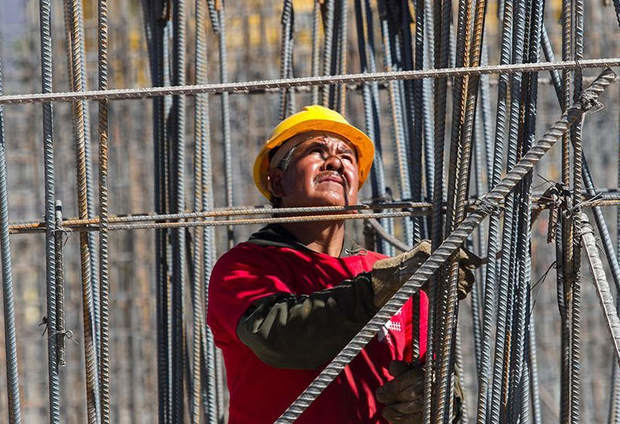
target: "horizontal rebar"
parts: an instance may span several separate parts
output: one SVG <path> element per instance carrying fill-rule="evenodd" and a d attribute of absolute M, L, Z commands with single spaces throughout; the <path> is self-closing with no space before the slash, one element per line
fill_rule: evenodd
<path fill-rule="evenodd" d="M 364 213 L 360 216 L 344 214 L 342 219 L 367 219 L 385 217 L 427 216 L 431 214 L 432 203 L 426 202 L 395 201 L 397 202 L 352 205 L 343 207 L 339 206 L 277 208 L 266 206 L 252 206 L 228 208 L 218 208 L 206 211 L 163 214 L 145 213 L 122 216 L 111 216 L 107 219 L 113 230 L 126 230 L 184 227 L 211 226 L 226 225 L 221 221 L 191 221 L 192 219 L 219 217 L 253 215 L 290 215 L 286 217 L 225 221 L 233 225 L 241 225 L 275 223 L 282 222 L 302 222 L 306 217 L 308 221 L 326 220 L 333 219 L 334 215 L 322 215 L 325 219 L 320 219 L 316 216 L 304 214 L 330 213 L 393 209 L 404 209 L 408 212 L 387 212 L 380 214 Z M 63 231 L 69 232 L 80 231 L 99 231 L 100 217 L 95 217 L 90 219 L 69 218 L 62 221 Z M 583 208 L 599 206 L 620 206 L 620 198 L 613 190 L 606 193 L 600 193 L 578 205 Z M 46 230 L 44 221 L 11 222 L 9 229 L 11 234 L 39 233 Z M 533 209 L 538 210 L 550 209 L 554 206 L 539 194 L 532 196 Z M 172 222 L 157 222 L 147 225 L 118 226 L 114 224 L 151 222 L 149 221 L 174 221 Z M 471 210 L 478 200 L 474 198 L 468 201 L 468 207 Z M 180 220 L 190 220 L 190 221 L 178 222 Z"/>
<path fill-rule="evenodd" d="M 125 89 L 99 90 L 76 92 L 44 93 L 9 95 L 0 96 L 0 104 L 16 104 L 50 102 L 70 102 L 78 100 L 120 100 L 146 98 L 169 95 L 193 95 L 203 93 L 209 94 L 243 92 L 251 92 L 257 90 L 289 88 L 300 86 L 307 86 L 369 82 L 380 82 L 398 80 L 407 80 L 431 78 L 442 78 L 469 75 L 496 74 L 509 74 L 521 72 L 534 72 L 554 70 L 567 70 L 593 68 L 616 67 L 620 66 L 620 58 L 604 58 L 579 61 L 548 62 L 468 67 L 370 73 L 320 76 L 255 81 L 194 85 L 187 85 Z"/>

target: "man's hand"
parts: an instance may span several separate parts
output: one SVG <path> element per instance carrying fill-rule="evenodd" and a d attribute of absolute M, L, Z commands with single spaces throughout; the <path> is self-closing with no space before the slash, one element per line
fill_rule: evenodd
<path fill-rule="evenodd" d="M 422 365 L 411 364 L 401 361 L 392 361 L 389 367 L 389 371 L 395 378 L 376 390 L 376 399 L 385 405 L 382 412 L 383 417 L 393 424 L 420 424 L 423 422 L 424 388 L 424 373 Z"/>
<path fill-rule="evenodd" d="M 482 265 L 482 260 L 477 256 L 468 250 L 462 247 L 458 252 L 457 258 L 459 265 L 459 278 L 457 291 L 459 300 L 465 299 L 471 290 L 475 280 L 474 271 Z"/>
<path fill-rule="evenodd" d="M 371 278 L 374 295 L 374 304 L 379 308 L 383 306 L 392 296 L 415 272 L 420 266 L 431 255 L 431 246 L 429 240 L 422 240 L 411 250 L 396 256 L 380 260 L 375 263 L 371 272 Z M 458 291 L 459 299 L 465 298 L 471 289 L 474 281 L 474 277 L 473 270 L 481 265 L 481 260 L 474 254 L 462 248 L 455 254 L 459 264 L 459 276 Z"/>

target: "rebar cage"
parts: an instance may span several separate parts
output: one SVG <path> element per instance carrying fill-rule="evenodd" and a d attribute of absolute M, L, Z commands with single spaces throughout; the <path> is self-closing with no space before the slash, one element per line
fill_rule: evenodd
<path fill-rule="evenodd" d="M 620 287 L 618 211 L 620 167 L 610 158 L 620 154 L 620 90 L 612 84 L 620 64 L 620 0 L 389 0 L 171 1 L 66 0 L 62 2 L 2 0 L 0 34 L 0 235 L 4 331 L 0 337 L 5 366 L 0 369 L 0 414 L 11 422 L 227 422 L 227 395 L 222 358 L 205 323 L 209 274 L 218 256 L 265 223 L 346 218 L 367 247 L 391 256 L 425 238 L 432 239 L 434 254 L 276 422 L 293 422 L 416 289 L 431 279 L 424 421 L 435 423 L 451 422 L 451 398 L 456 377 L 466 390 L 465 417 L 480 423 L 515 422 L 620 422 L 620 326 L 616 304 Z M 358 206 L 272 209 L 253 187 L 250 163 L 277 122 L 308 104 L 321 104 L 338 110 L 367 132 L 376 145 L 375 163 Z M 468 300 L 458 303 L 451 253 L 464 243 L 485 259 Z"/>

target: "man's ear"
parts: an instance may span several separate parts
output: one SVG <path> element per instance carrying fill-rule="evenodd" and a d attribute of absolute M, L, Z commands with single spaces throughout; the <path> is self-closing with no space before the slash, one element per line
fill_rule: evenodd
<path fill-rule="evenodd" d="M 267 182 L 268 189 L 271 194 L 274 198 L 279 198 L 283 197 L 284 193 L 282 186 L 283 171 L 278 168 L 270 170 L 268 175 Z"/>

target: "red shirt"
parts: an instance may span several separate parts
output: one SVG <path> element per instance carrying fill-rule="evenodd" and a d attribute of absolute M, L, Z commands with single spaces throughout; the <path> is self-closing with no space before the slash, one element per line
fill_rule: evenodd
<path fill-rule="evenodd" d="M 240 244 L 221 257 L 216 264 L 211 275 L 207 319 L 217 346 L 223 350 L 230 399 L 229 424 L 273 423 L 317 375 L 319 370 L 276 369 L 264 363 L 237 337 L 236 330 L 239 320 L 252 303 L 261 298 L 280 292 L 306 295 L 332 287 L 363 272 L 371 271 L 373 263 L 384 256 L 374 252 L 362 251 L 352 256 L 338 258 L 304 249 L 276 246 L 262 246 L 248 242 Z M 410 299 L 382 330 L 323 392 L 299 418 L 298 423 L 328 424 L 333 423 L 386 423 L 380 413 L 382 406 L 375 400 L 374 391 L 391 378 L 387 368 L 393 359 L 412 361 L 412 303 Z M 420 358 L 425 354 L 428 301 L 425 293 L 420 292 L 419 325 Z"/>

